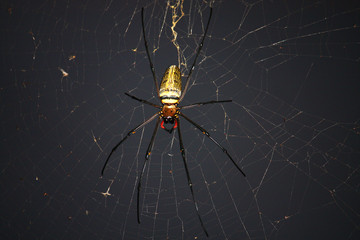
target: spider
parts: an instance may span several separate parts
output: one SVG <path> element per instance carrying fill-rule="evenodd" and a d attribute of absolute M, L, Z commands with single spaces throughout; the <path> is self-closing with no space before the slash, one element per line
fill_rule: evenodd
<path fill-rule="evenodd" d="M 140 225 L 140 215 L 139 211 L 140 193 L 143 174 L 145 169 L 153 147 L 155 137 L 157 133 L 159 126 L 166 131 L 170 133 L 177 128 L 180 146 L 180 150 L 186 173 L 188 183 L 191 193 L 197 215 L 202 228 L 206 235 L 209 236 L 199 213 L 198 206 L 194 195 L 193 186 L 187 165 L 186 156 L 181 133 L 180 120 L 179 116 L 182 117 L 199 130 L 222 150 L 232 162 L 238 170 L 243 176 L 247 176 L 236 163 L 225 148 L 218 143 L 205 129 L 182 113 L 180 110 L 208 104 L 231 102 L 233 100 L 228 100 L 200 102 L 180 107 L 179 104 L 183 99 L 188 89 L 190 77 L 195 67 L 197 59 L 201 51 L 208 29 L 212 14 L 212 9 L 210 6 L 210 13 L 203 37 L 200 43 L 193 63 L 186 80 L 184 89 L 182 93 L 182 86 L 180 69 L 175 65 L 168 67 L 164 74 L 159 87 L 154 68 L 149 52 L 148 45 L 146 38 L 144 23 L 144 9 L 141 10 L 142 30 L 145 47 L 158 97 L 162 105 L 155 104 L 146 100 L 141 99 L 127 93 L 124 93 L 129 97 L 140 102 L 154 107 L 160 109 L 160 111 L 156 113 L 145 121 L 128 132 L 126 136 L 117 143 L 112 149 L 105 162 L 100 175 L 103 176 L 104 171 L 111 156 L 116 150 L 127 138 L 146 125 L 156 119 L 157 121 L 149 144 L 145 156 L 145 160 L 138 178 L 137 189 L 137 220 Z M 172 128 L 166 128 L 163 124 L 170 124 Z"/>

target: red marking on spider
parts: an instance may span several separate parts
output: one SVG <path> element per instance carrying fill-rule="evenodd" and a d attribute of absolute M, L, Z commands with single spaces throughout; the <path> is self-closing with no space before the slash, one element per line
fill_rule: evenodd
<path fill-rule="evenodd" d="M 176 118 L 174 124 L 173 129 L 177 128 L 178 124 Z M 162 120 L 161 124 L 161 128 L 164 129 L 165 129 L 164 124 L 164 120 Z"/>

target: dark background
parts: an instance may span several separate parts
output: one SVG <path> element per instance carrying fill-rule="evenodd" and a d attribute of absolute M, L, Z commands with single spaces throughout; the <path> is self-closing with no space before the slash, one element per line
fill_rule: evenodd
<path fill-rule="evenodd" d="M 1 1 L 1 82 L 0 87 L 1 151 L 0 188 L 1 196 L 0 239 L 206 239 L 196 216 L 179 150 L 177 135 L 159 131 L 150 161 L 144 175 L 141 196 L 141 225 L 136 222 L 136 182 L 155 123 L 150 124 L 126 141 L 112 157 L 104 176 L 100 178 L 101 168 L 112 147 L 131 129 L 157 111 L 126 97 L 124 92 L 158 103 L 142 36 L 140 7 L 145 11 L 146 32 L 158 80 L 169 65 L 178 64 L 178 54 L 171 40 L 171 9 L 165 2 L 135 1 Z M 233 99 L 231 103 L 204 106 L 183 111 L 206 129 L 224 146 L 247 174 L 245 179 L 221 151 L 185 120 L 181 122 L 188 163 L 201 216 L 211 239 L 360 239 L 360 199 L 359 195 L 360 141 L 360 63 L 360 5 L 358 1 L 265 1 L 215 1 L 208 35 L 183 104 L 218 99 Z M 181 54 L 181 71 L 186 77 L 209 16 L 208 2 L 184 1 L 184 16 L 176 27 Z"/>

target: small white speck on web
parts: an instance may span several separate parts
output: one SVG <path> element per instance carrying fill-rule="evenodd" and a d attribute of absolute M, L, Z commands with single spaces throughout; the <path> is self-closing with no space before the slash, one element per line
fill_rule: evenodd
<path fill-rule="evenodd" d="M 60 70 L 63 76 L 64 77 L 68 77 L 69 75 L 66 71 L 59 67 L 58 69 Z"/>

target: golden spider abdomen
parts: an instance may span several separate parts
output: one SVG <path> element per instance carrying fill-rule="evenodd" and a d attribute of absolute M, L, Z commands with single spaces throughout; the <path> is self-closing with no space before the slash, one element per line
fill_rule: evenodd
<path fill-rule="evenodd" d="M 164 75 L 160 84 L 160 89 L 159 93 L 161 100 L 163 104 L 174 104 L 178 103 L 178 101 L 181 95 L 181 88 L 182 90 L 181 81 L 181 76 L 180 69 L 175 65 L 170 65 L 172 66 L 168 67 L 164 74 Z"/>

